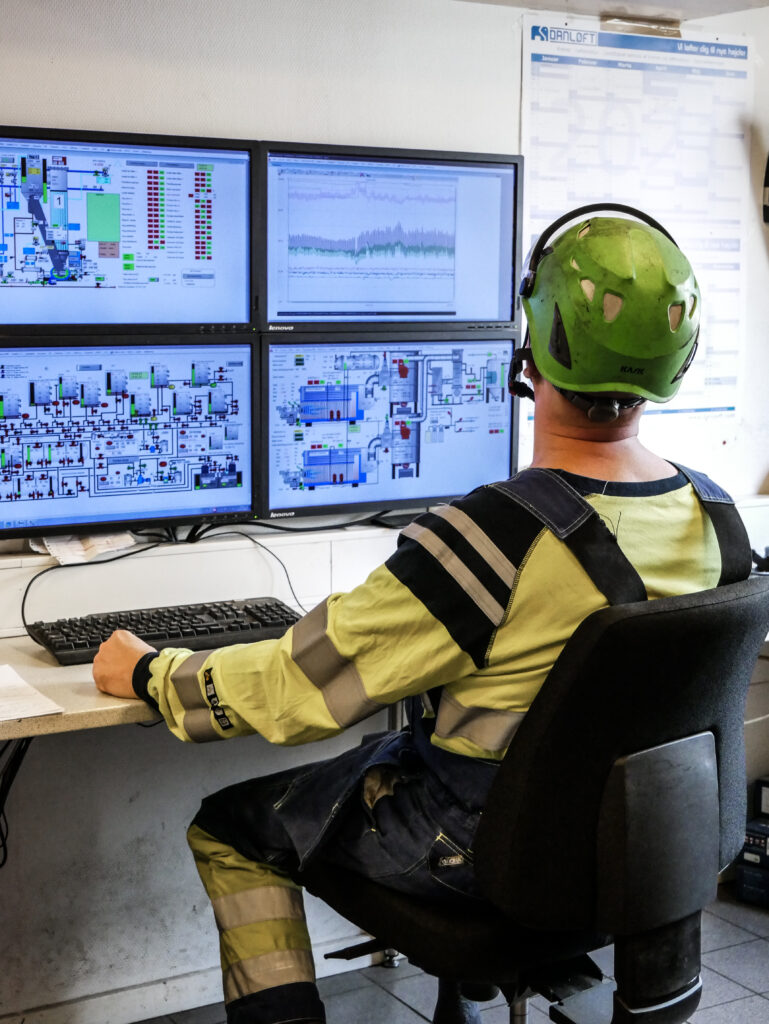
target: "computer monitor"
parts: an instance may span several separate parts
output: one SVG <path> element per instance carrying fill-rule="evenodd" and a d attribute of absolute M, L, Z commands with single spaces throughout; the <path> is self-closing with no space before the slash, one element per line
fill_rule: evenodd
<path fill-rule="evenodd" d="M 384 336 L 262 338 L 262 397 L 261 516 L 266 519 L 424 507 L 462 494 L 481 484 L 509 477 L 514 467 L 515 437 L 513 406 L 506 387 L 513 346 L 512 337 L 420 334 L 407 338 L 400 333 Z"/>
<path fill-rule="evenodd" d="M 85 131 L 0 127 L 0 302 L 5 333 L 39 334 L 234 331 L 253 325 L 252 210 L 253 144 L 246 141 Z"/>
<path fill-rule="evenodd" d="M 109 338 L 96 341 L 45 343 L 36 347 L 0 345 L 0 537 L 55 533 L 80 533 L 107 528 L 234 522 L 251 518 L 253 469 L 254 342 L 180 340 L 149 346 L 132 340 Z"/>
<path fill-rule="evenodd" d="M 520 312 L 517 291 L 521 260 L 522 157 L 514 156 L 281 143 L 261 143 L 259 156 L 260 248 L 266 257 L 259 284 L 260 320 L 266 332 L 348 329 L 381 325 L 392 331 L 395 326 L 467 329 L 470 325 L 511 329 L 519 326 Z"/>

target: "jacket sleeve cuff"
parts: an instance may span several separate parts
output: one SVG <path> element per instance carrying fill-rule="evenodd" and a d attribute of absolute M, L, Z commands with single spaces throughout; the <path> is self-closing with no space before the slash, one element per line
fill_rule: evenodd
<path fill-rule="evenodd" d="M 144 701 L 157 711 L 159 711 L 159 707 L 154 698 L 149 695 L 148 687 L 151 677 L 150 664 L 158 655 L 158 651 L 150 651 L 143 655 L 136 664 L 133 671 L 132 680 L 133 689 L 137 697 Z"/>

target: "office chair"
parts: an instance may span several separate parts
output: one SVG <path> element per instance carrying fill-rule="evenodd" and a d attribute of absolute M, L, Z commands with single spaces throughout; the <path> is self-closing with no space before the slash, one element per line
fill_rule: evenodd
<path fill-rule="evenodd" d="M 474 869 L 488 902 L 472 901 L 453 907 L 418 900 L 322 862 L 309 865 L 296 880 L 374 938 L 369 942 L 330 955 L 349 959 L 373 950 L 394 949 L 440 981 L 433 1024 L 467 1024 L 480 1021 L 476 1000 L 494 998 L 500 988 L 511 1007 L 510 1022 L 526 1020 L 526 997 L 539 992 L 550 1001 L 550 1019 L 565 1024 L 678 1024 L 687 1020 L 700 1000 L 700 911 L 716 897 L 718 874 L 742 849 L 745 822 L 744 703 L 759 649 L 769 630 L 769 579 L 756 578 L 695 594 L 605 608 L 587 617 L 571 637 L 516 734 L 496 777 L 476 836 Z M 606 981 L 587 953 L 614 941 L 616 981 Z"/>

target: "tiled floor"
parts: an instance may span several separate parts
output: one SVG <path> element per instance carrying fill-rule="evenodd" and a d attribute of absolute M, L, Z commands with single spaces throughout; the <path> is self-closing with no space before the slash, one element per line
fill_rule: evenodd
<path fill-rule="evenodd" d="M 719 898 L 703 915 L 702 943 L 703 993 L 699 1008 L 691 1019 L 691 1024 L 769 1024 L 769 912 L 736 902 L 726 887 L 722 887 Z M 326 1007 L 328 1024 L 419 1024 L 432 1019 L 437 982 L 404 961 L 395 969 L 374 967 L 322 979 L 319 985 Z M 222 1003 L 144 1021 L 140 1024 L 224 1024 L 226 1019 Z M 507 1024 L 510 1012 L 500 997 L 492 1003 L 481 1004 L 483 1024 Z M 549 1020 L 546 1001 L 538 996 L 529 1003 L 529 1024 L 544 1024 Z M 611 947 L 593 955 L 605 974 L 611 975 L 613 957 Z"/>

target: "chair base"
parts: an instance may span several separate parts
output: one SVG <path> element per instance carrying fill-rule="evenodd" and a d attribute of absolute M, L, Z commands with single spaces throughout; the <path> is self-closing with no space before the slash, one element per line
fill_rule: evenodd
<path fill-rule="evenodd" d="M 493 1000 L 499 993 L 497 986 L 476 984 L 468 985 L 438 978 L 438 997 L 431 1024 L 482 1024 L 482 1018 L 477 1003 Z M 517 996 L 510 1004 L 510 1024 L 525 1024 L 528 1019 L 528 999 L 524 996 Z"/>
<path fill-rule="evenodd" d="M 637 1024 L 641 1016 L 647 1024 L 683 1024 L 694 1012 L 699 1004 L 702 986 L 699 977 L 689 990 L 676 998 L 654 1006 L 644 1008 L 642 1014 L 629 1010 L 616 996 L 616 982 L 608 981 L 582 992 L 576 994 L 549 1008 L 550 1019 L 558 1024 Z"/>
<path fill-rule="evenodd" d="M 613 999 L 616 986 L 614 982 L 605 982 L 590 989 L 578 993 L 555 1005 L 551 1005 L 549 1009 L 550 1019 L 558 1024 L 611 1024 L 613 1013 Z"/>

